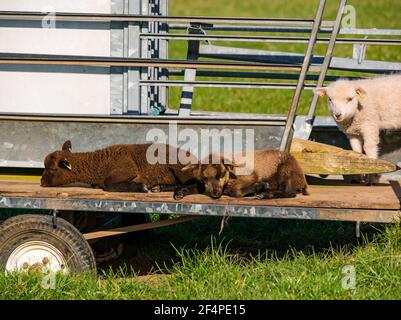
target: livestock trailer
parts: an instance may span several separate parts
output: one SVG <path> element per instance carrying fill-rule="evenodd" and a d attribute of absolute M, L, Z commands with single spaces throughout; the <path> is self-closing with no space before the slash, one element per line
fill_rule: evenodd
<path fill-rule="evenodd" d="M 401 206 L 400 171 L 384 175 L 387 180 L 375 187 L 348 184 L 347 179 L 333 179 L 315 175 L 311 178 L 310 195 L 287 199 L 222 198 L 215 200 L 203 195 L 192 195 L 176 202 L 170 193 L 111 193 L 97 189 L 78 187 L 42 188 L 37 177 L 43 169 L 43 159 L 48 153 L 60 149 L 64 140 L 71 140 L 75 151 L 88 151 L 119 143 L 144 143 L 158 135 L 174 146 L 188 148 L 200 157 L 209 150 L 219 150 L 228 140 L 232 150 L 240 150 L 249 145 L 256 149 L 269 148 L 291 151 L 291 143 L 295 137 L 349 149 L 346 137 L 340 132 L 331 118 L 315 116 L 317 97 L 311 100 L 307 115 L 297 115 L 297 108 L 303 92 L 337 79 L 344 72 L 351 78 L 401 71 L 401 63 L 389 61 L 375 61 L 364 59 L 368 45 L 399 47 L 401 30 L 388 30 L 345 28 L 340 25 L 346 8 L 346 0 L 338 0 L 338 11 L 332 20 L 323 20 L 326 0 L 319 0 L 315 14 L 308 19 L 204 17 L 169 16 L 167 0 L 123 0 L 79 1 L 15 0 L 0 3 L 0 38 L 7 41 L 0 41 L 0 164 L 2 176 L 0 183 L 0 206 L 13 216 L 0 224 L 0 263 L 8 271 L 46 265 L 54 271 L 80 271 L 93 270 L 97 267 L 90 244 L 100 239 L 187 221 L 200 216 L 220 216 L 348 221 L 392 223 L 399 221 Z M 293 90 L 294 94 L 286 115 L 196 111 L 191 108 L 198 87 L 279 90 Z M 401 161 L 401 133 L 394 131 L 381 133 L 381 159 L 397 163 Z M 304 43 L 303 53 L 252 49 L 238 44 L 249 43 Z M 84 211 L 87 216 L 110 213 L 121 218 L 118 224 L 85 222 L 83 228 L 77 231 L 77 219 Z M 186 59 L 169 59 L 168 43 L 172 41 L 187 43 Z M 353 58 L 333 57 L 334 45 L 353 46 Z M 182 214 L 181 218 L 150 223 L 148 214 Z M 179 106 L 170 105 L 169 87 L 182 87 Z M 325 53 L 321 56 L 315 53 L 315 44 L 325 45 Z M 187 140 L 188 134 L 199 137 L 207 131 L 206 140 Z M 337 176 L 351 172 L 336 170 Z M 40 214 L 19 214 L 27 211 Z M 309 172 L 321 175 L 328 172 Z"/>

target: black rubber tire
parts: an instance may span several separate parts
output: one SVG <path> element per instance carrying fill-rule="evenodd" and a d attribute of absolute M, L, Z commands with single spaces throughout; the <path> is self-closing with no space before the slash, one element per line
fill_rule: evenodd
<path fill-rule="evenodd" d="M 72 224 L 61 218 L 56 218 L 56 228 L 53 227 L 53 216 L 36 214 L 26 214 L 12 217 L 3 222 L 0 226 L 0 267 L 4 268 L 12 252 L 19 246 L 24 243 L 29 241 L 38 240 L 49 243 L 58 249 L 66 258 L 68 271 L 74 273 L 96 273 L 96 262 L 91 247 L 82 235 Z"/>

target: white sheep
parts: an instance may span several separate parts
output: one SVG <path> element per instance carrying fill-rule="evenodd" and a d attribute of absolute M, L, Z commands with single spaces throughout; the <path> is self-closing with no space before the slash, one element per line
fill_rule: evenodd
<path fill-rule="evenodd" d="M 353 151 L 361 153 L 364 151 L 367 156 L 371 158 L 377 159 L 379 154 L 380 130 L 389 129 L 401 129 L 401 75 L 392 75 L 369 79 L 353 80 L 338 80 L 326 87 L 314 89 L 315 94 L 328 97 L 328 106 L 340 130 L 346 134 L 350 142 Z M 379 176 L 375 176 L 370 182 L 377 182 Z"/>

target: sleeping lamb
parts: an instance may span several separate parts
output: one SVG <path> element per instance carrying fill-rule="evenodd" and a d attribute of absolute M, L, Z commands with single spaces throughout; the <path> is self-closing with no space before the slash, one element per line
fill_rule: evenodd
<path fill-rule="evenodd" d="M 392 75 L 377 78 L 357 80 L 339 80 L 326 87 L 315 89 L 315 94 L 328 97 L 328 106 L 340 130 L 344 132 L 348 137 L 353 151 L 361 153 L 364 151 L 367 156 L 371 158 L 377 159 L 379 154 L 380 130 L 389 129 L 401 129 L 401 75 Z M 378 181 L 379 176 L 372 175 L 369 182 L 374 183 Z"/>
<path fill-rule="evenodd" d="M 129 192 L 168 191 L 173 191 L 179 185 L 190 183 L 194 178 L 191 172 L 182 172 L 182 169 L 188 162 L 184 164 L 180 163 L 150 163 L 147 158 L 147 151 L 151 144 L 137 144 L 115 145 L 102 149 L 91 152 L 77 153 L 71 153 L 71 141 L 66 141 L 63 145 L 61 151 L 56 151 L 47 155 L 44 162 L 45 168 L 41 180 L 42 187 L 53 187 L 78 183 L 82 183 L 101 188 L 106 191 Z M 180 150 L 168 145 L 160 145 L 165 147 L 166 159 L 169 159 L 170 152 L 182 152 L 186 153 L 186 159 L 190 162 L 197 161 L 195 157 L 185 150 Z"/>
<path fill-rule="evenodd" d="M 304 195 L 308 195 L 308 186 L 302 168 L 294 157 L 287 153 L 276 150 L 256 150 L 246 155 L 252 161 L 247 161 L 243 164 L 237 164 L 232 161 L 233 154 L 217 155 L 218 163 L 213 163 L 213 153 L 199 163 L 186 165 L 182 170 L 184 172 L 191 172 L 195 178 L 202 182 L 204 188 L 203 193 L 215 199 L 220 198 L 223 194 L 235 197 L 255 196 L 259 198 L 290 198 L 295 197 L 299 192 Z M 174 199 L 180 199 L 187 195 L 199 193 L 200 188 L 185 187 L 177 188 L 174 194 Z M 237 169 L 244 169 L 245 163 L 250 163 L 246 174 Z"/>

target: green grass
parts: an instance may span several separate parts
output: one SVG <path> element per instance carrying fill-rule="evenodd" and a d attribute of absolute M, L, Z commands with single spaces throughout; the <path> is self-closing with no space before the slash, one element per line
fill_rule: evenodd
<path fill-rule="evenodd" d="M 401 231 L 399 226 L 389 226 L 379 231 L 365 225 L 364 238 L 358 241 L 352 236 L 352 225 L 343 223 L 283 221 L 252 221 L 241 219 L 231 219 L 223 233 L 223 238 L 218 239 L 219 219 L 208 218 L 203 221 L 193 222 L 186 226 L 175 226 L 158 232 L 151 244 L 143 246 L 136 259 L 142 261 L 156 259 L 152 275 L 168 274 L 169 277 L 152 277 L 145 280 L 136 277 L 126 266 L 115 266 L 114 271 L 105 269 L 97 279 L 89 275 L 57 276 L 55 289 L 44 289 L 41 285 L 43 277 L 37 274 L 17 274 L 6 276 L 0 275 L 0 299 L 401 299 Z M 355 269 L 356 279 L 355 289 L 342 289 L 343 267 L 352 265 Z M 205 230 L 211 232 L 216 240 L 212 241 Z"/>
<path fill-rule="evenodd" d="M 156 230 L 151 238 L 139 243 L 137 255 L 123 262 L 113 264 L 111 269 L 104 265 L 97 278 L 79 275 L 58 276 L 55 290 L 41 288 L 42 276 L 35 274 L 18 274 L 6 276 L 0 271 L 0 299 L 401 299 L 401 231 L 400 226 L 362 225 L 363 239 L 355 239 L 354 223 L 257 219 L 230 219 L 220 236 L 220 219 L 211 217 L 180 225 Z M 207 1 L 170 0 L 170 15 L 187 15 L 301 17 L 313 16 L 317 1 L 294 0 L 290 1 L 274 0 L 267 1 L 251 0 Z M 195 89 L 194 108 L 200 110 L 270 113 L 286 113 L 292 97 L 292 92 L 271 90 L 220 89 Z M 349 2 L 357 7 L 357 27 L 401 28 L 401 2 L 397 0 L 361 0 Z M 367 58 L 401 62 L 401 50 L 396 47 L 368 47 Z M 354 265 L 356 273 L 356 287 L 353 291 L 341 289 L 342 269 L 345 265 Z M 303 53 L 303 45 L 259 45 L 252 47 L 273 50 L 288 50 Z M 175 58 L 185 58 L 186 43 L 170 43 L 170 57 Z M 180 90 L 172 89 L 170 97 L 170 107 L 178 107 Z M 171 276 L 139 281 L 135 276 L 151 273 Z M 352 47 L 337 47 L 336 56 L 351 57 Z M 307 93 L 302 96 L 301 112 L 305 111 L 311 95 Z M 328 1 L 328 17 L 332 17 L 335 11 L 334 1 Z M 325 114 L 325 105 L 320 103 L 317 114 Z M 316 52 L 321 53 L 323 48 L 318 47 Z"/>
<path fill-rule="evenodd" d="M 193 1 L 189 3 L 185 0 L 171 0 L 170 5 L 170 15 L 225 16 L 295 18 L 310 18 L 314 16 L 318 0 L 297 0 L 285 1 L 285 6 L 282 0 L 261 1 L 255 0 L 245 1 L 241 0 L 223 1 Z M 293 95 L 292 90 L 253 89 L 196 88 L 193 103 L 193 110 L 245 112 L 280 114 L 287 114 Z M 385 0 L 381 1 L 369 0 L 351 0 L 347 2 L 356 8 L 356 27 L 361 28 L 372 28 L 401 29 L 401 24 L 400 14 L 401 10 L 401 2 L 397 0 Z M 307 48 L 304 44 L 245 43 L 222 43 L 214 42 L 218 45 L 227 45 L 260 49 L 304 53 Z M 367 50 L 367 59 L 390 61 L 401 61 L 401 50 L 399 46 L 369 46 Z M 170 41 L 170 58 L 185 59 L 187 44 L 182 41 Z M 172 87 L 170 91 L 169 105 L 173 110 L 179 107 L 181 88 Z M 337 45 L 334 55 L 340 57 L 352 57 L 352 45 Z M 298 114 L 305 114 L 312 97 L 312 92 L 305 92 L 301 99 Z M 334 19 L 338 2 L 330 0 L 327 4 L 324 19 Z M 317 115 L 327 115 L 325 101 L 320 101 L 317 110 Z M 315 54 L 323 54 L 325 49 L 324 45 L 316 45 Z M 330 74 L 340 74 L 337 72 L 330 72 Z"/>

